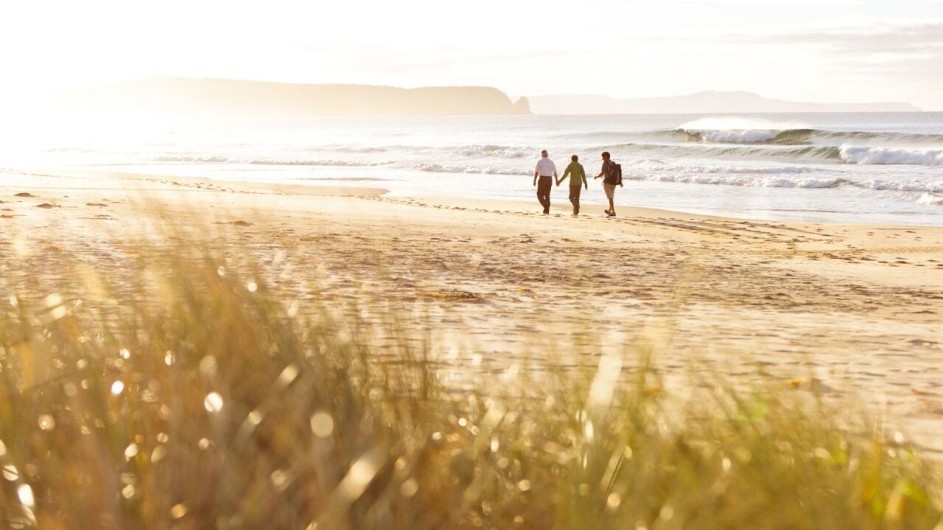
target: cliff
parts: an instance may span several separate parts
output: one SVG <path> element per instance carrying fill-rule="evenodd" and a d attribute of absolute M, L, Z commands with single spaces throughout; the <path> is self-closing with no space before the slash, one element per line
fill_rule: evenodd
<path fill-rule="evenodd" d="M 499 89 L 487 87 L 435 87 L 407 89 L 393 87 L 345 84 L 296 84 L 216 79 L 161 78 L 126 82 L 64 94 L 58 101 L 72 108 L 96 111 L 144 112 L 166 114 L 291 117 L 312 116 L 395 115 L 481 115 L 530 114 L 527 101 L 522 99 L 515 103 Z"/>

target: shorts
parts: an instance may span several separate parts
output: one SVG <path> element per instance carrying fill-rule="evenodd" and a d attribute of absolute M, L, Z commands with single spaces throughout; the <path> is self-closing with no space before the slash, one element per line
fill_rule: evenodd
<path fill-rule="evenodd" d="M 616 185 L 604 183 L 603 186 L 605 193 L 606 197 L 611 200 L 615 197 L 614 196 Z"/>

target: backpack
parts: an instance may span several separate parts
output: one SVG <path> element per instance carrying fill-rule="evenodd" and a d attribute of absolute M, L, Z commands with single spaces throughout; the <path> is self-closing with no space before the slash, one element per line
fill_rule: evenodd
<path fill-rule="evenodd" d="M 610 160 L 610 165 L 608 178 L 606 179 L 610 184 L 614 185 L 618 185 L 622 186 L 622 173 L 621 164 L 618 164 Z"/>

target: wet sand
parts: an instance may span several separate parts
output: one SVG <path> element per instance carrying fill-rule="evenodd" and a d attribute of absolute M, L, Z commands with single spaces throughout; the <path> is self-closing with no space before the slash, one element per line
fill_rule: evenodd
<path fill-rule="evenodd" d="M 121 266 L 121 249 L 160 239 L 156 218 L 184 225 L 235 254 L 254 256 L 273 271 L 273 284 L 303 303 L 316 297 L 341 307 L 359 305 L 365 318 L 383 321 L 385 308 L 395 308 L 410 335 L 434 337 L 442 362 L 462 371 L 501 374 L 510 367 L 562 368 L 589 360 L 572 356 L 573 345 L 585 345 L 585 351 L 633 356 L 639 348 L 650 351 L 666 379 L 691 369 L 757 380 L 760 374 L 785 388 L 856 402 L 935 456 L 943 456 L 943 227 L 854 226 L 735 220 L 621 207 L 617 218 L 606 219 L 599 207 L 584 207 L 582 216 L 572 219 L 564 190 L 554 188 L 552 215 L 543 216 L 536 201 L 517 203 L 385 197 L 380 190 L 267 186 L 167 177 L 39 172 L 19 174 L 0 172 L 0 267 L 7 290 L 53 290 L 70 260 L 79 259 L 97 267 Z"/>

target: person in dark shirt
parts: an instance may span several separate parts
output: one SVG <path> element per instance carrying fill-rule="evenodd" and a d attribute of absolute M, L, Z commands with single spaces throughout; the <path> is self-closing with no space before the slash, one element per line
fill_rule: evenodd
<path fill-rule="evenodd" d="M 618 183 L 612 169 L 614 162 L 610 160 L 610 152 L 603 152 L 601 156 L 603 160 L 602 167 L 600 173 L 593 180 L 604 177 L 603 186 L 605 193 L 609 203 L 609 209 L 605 210 L 606 215 L 610 217 L 615 216 L 614 203 L 614 198 L 615 188 Z"/>

